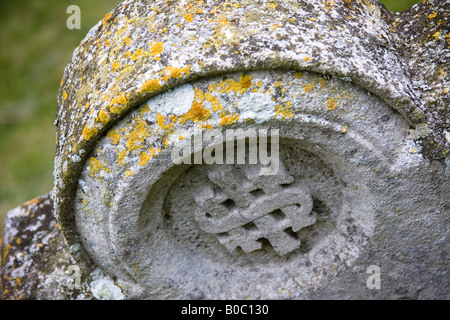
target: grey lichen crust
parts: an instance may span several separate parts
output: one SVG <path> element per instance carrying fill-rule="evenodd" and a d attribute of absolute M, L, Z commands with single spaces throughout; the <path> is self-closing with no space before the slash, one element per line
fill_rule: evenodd
<path fill-rule="evenodd" d="M 23 205 L 8 212 L 5 222 L 5 230 L 1 247 L 0 299 L 14 300 L 29 299 L 63 299 L 67 300 L 78 299 L 123 299 L 122 290 L 108 277 L 99 269 L 80 268 L 71 255 L 80 249 L 76 246 L 67 246 L 54 215 L 52 194 L 49 193 L 29 201 Z"/>
<path fill-rule="evenodd" d="M 97 139 L 123 115 L 152 96 L 198 78 L 237 71 L 271 69 L 305 70 L 343 77 L 377 95 L 402 114 L 411 125 L 424 124 L 431 127 L 426 121 L 435 118 L 422 102 L 409 73 L 408 61 L 403 48 L 408 46 L 402 33 L 396 31 L 394 16 L 376 1 L 357 1 L 343 0 L 318 2 L 294 1 L 204 1 L 194 3 L 183 1 L 125 1 L 94 27 L 76 50 L 65 72 L 58 98 L 58 137 L 55 173 L 55 208 L 65 236 L 70 243 L 76 241 L 77 235 L 73 226 L 73 202 L 78 176 Z M 438 144 L 448 143 L 439 137 L 431 142 Z M 426 2 L 428 6 L 440 6 L 432 2 Z M 448 26 L 446 19 L 441 23 Z M 444 30 L 440 36 L 446 37 Z"/>
<path fill-rule="evenodd" d="M 429 133 L 417 139 L 423 141 L 423 152 L 432 159 L 442 159 L 450 156 L 449 150 L 450 142 L 450 50 L 450 19 L 449 15 L 450 7 L 449 1 L 422 1 L 396 17 L 394 24 L 400 34 L 404 36 L 403 49 L 404 55 L 409 67 L 410 78 L 417 96 L 427 117 L 426 122 L 429 127 Z"/>

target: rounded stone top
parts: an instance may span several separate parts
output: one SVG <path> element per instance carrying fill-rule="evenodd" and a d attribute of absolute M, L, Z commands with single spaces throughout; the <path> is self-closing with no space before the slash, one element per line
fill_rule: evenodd
<path fill-rule="evenodd" d="M 377 1 L 330 0 L 311 3 L 307 1 L 162 1 L 129 1 L 122 3 L 93 27 L 75 51 L 65 71 L 58 97 L 57 124 L 57 149 L 55 163 L 55 212 L 69 243 L 77 236 L 73 227 L 73 201 L 79 175 L 97 140 L 123 116 L 155 95 L 200 78 L 245 71 L 284 69 L 298 71 L 302 70 L 339 77 L 343 80 L 351 82 L 378 96 L 399 113 L 413 126 L 425 122 L 426 113 L 408 72 L 409 68 L 403 53 L 401 34 L 396 31 L 396 20 L 393 14 Z"/>

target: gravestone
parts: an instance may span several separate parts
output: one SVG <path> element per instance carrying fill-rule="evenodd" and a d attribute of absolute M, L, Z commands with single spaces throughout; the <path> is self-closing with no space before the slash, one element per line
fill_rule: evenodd
<path fill-rule="evenodd" d="M 439 299 L 449 298 L 448 231 L 450 178 L 449 68 L 448 1 L 424 1 L 399 14 L 393 14 L 377 1 L 329 1 L 318 2 L 264 1 L 208 1 L 204 2 L 124 1 L 89 32 L 66 67 L 59 94 L 56 125 L 58 132 L 54 190 L 7 213 L 2 249 L 2 294 L 5 299 Z"/>

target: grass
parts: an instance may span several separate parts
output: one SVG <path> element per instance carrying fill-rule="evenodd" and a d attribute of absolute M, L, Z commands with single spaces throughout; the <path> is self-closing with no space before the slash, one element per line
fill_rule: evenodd
<path fill-rule="evenodd" d="M 7 211 L 37 196 L 47 193 L 53 186 L 53 163 L 55 143 L 55 129 L 53 125 L 56 109 L 56 98 L 64 68 L 69 61 L 73 51 L 91 28 L 121 1 L 119 0 L 61 0 L 57 1 L 43 0 L 36 1 L 26 0 L 0 2 L 0 155 L 0 226 Z M 66 26 L 66 21 L 69 16 L 66 12 L 67 6 L 77 4 L 81 10 L 81 30 L 69 30 Z M 402 11 L 419 0 L 384 0 L 383 2 L 391 11 Z"/>

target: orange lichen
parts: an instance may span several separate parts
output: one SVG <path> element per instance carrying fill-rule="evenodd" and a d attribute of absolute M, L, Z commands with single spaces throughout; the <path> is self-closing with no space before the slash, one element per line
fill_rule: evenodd
<path fill-rule="evenodd" d="M 215 112 L 222 109 L 223 108 L 220 102 L 217 97 L 213 96 L 211 93 L 207 92 L 204 95 L 205 99 L 212 105 L 212 111 Z"/>
<path fill-rule="evenodd" d="M 143 52 L 143 49 L 137 49 L 131 57 L 131 60 L 134 61 L 138 59 L 140 55 L 141 56 Z"/>
<path fill-rule="evenodd" d="M 112 64 L 112 67 L 111 72 L 113 72 L 117 71 L 120 67 L 121 64 L 118 62 L 116 62 Z"/>
<path fill-rule="evenodd" d="M 328 98 L 330 99 L 327 99 L 327 109 L 330 111 L 336 110 L 338 106 L 338 104 L 336 100 L 332 98 Z"/>
<path fill-rule="evenodd" d="M 167 81 L 171 78 L 181 78 L 184 73 L 185 75 L 189 74 L 190 70 L 189 66 L 184 68 L 180 68 L 169 66 L 162 70 L 161 73 L 163 75 L 161 79 Z"/>
<path fill-rule="evenodd" d="M 315 82 L 311 82 L 313 83 L 307 83 L 303 84 L 303 89 L 305 93 L 307 93 L 313 90 L 315 86 Z"/>
<path fill-rule="evenodd" d="M 112 16 L 112 14 L 110 13 L 106 14 L 105 16 L 102 20 L 102 24 L 105 24 Z"/>
<path fill-rule="evenodd" d="M 204 96 L 203 92 L 199 89 L 194 89 L 195 93 L 194 98 L 191 109 L 180 117 L 180 123 L 183 124 L 187 121 L 190 120 L 193 122 L 197 122 L 207 120 L 210 116 L 211 113 L 210 110 L 206 109 L 203 104 L 204 100 Z"/>
<path fill-rule="evenodd" d="M 227 94 L 233 91 L 237 93 L 242 94 L 248 91 L 248 89 L 252 86 L 252 82 L 253 76 L 249 75 L 245 75 L 241 74 L 240 76 L 240 80 L 238 81 L 233 80 L 235 79 L 227 79 L 218 83 L 219 88 L 221 93 L 225 93 L 226 92 Z"/>
<path fill-rule="evenodd" d="M 141 90 L 147 92 L 147 93 L 151 93 L 161 89 L 162 86 L 160 85 L 159 80 L 155 79 L 150 79 L 152 80 L 148 80 L 142 85 Z"/>
<path fill-rule="evenodd" d="M 163 46 L 164 46 L 163 42 L 156 42 L 155 45 L 154 43 L 150 49 L 151 55 L 155 56 L 162 53 L 163 51 Z"/>
<path fill-rule="evenodd" d="M 225 115 L 221 116 L 220 123 L 219 123 L 221 126 L 225 126 L 230 125 L 234 123 L 239 120 L 240 115 L 239 115 L 233 114 L 235 115 Z"/>
<path fill-rule="evenodd" d="M 111 169 L 102 164 L 97 158 L 91 157 L 89 160 L 89 165 L 90 167 L 89 172 L 91 175 L 95 175 L 101 171 L 110 172 L 111 172 Z"/>
<path fill-rule="evenodd" d="M 291 118 L 293 117 L 293 113 L 291 109 L 292 105 L 293 104 L 289 101 L 287 101 L 285 106 L 281 105 L 279 105 L 275 106 L 275 112 L 277 116 L 280 115 L 284 118 L 283 119 L 287 118 Z"/>
<path fill-rule="evenodd" d="M 98 117 L 101 123 L 104 124 L 105 124 L 109 121 L 110 117 L 109 113 L 104 110 L 100 110 L 99 115 Z"/>
<path fill-rule="evenodd" d="M 89 125 L 86 125 L 83 130 L 82 133 L 83 138 L 87 141 L 91 139 L 98 131 L 98 129 L 94 127 L 95 128 L 89 128 Z"/>
<path fill-rule="evenodd" d="M 326 87 L 327 83 L 327 82 L 324 78 L 320 78 L 319 80 L 319 84 L 320 88 L 324 89 Z"/>
<path fill-rule="evenodd" d="M 111 139 L 113 143 L 113 145 L 117 145 L 119 142 L 121 138 L 121 136 L 118 131 L 117 129 L 115 130 L 111 130 L 107 133 L 107 137 Z"/>
<path fill-rule="evenodd" d="M 123 109 L 121 106 L 123 106 L 127 104 L 127 99 L 124 93 L 122 91 L 119 96 L 111 100 L 110 105 L 109 103 L 111 113 L 116 114 L 120 113 Z"/>
<path fill-rule="evenodd" d="M 142 142 L 143 142 L 145 138 L 149 136 L 149 134 L 147 130 L 146 129 L 146 124 L 144 121 L 140 120 L 133 126 L 133 130 L 129 135 L 129 137 L 126 143 L 126 147 L 129 151 L 138 149 L 143 148 Z"/>
<path fill-rule="evenodd" d="M 147 164 L 150 160 L 150 156 L 149 154 L 144 152 L 144 153 L 141 154 L 139 164 L 137 165 L 142 166 L 143 166 Z"/>

